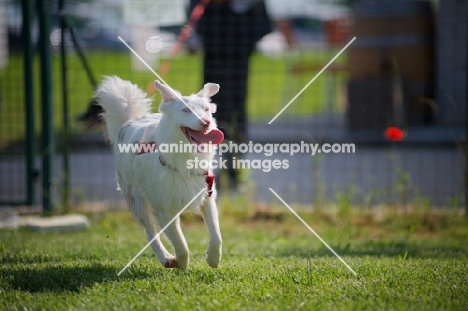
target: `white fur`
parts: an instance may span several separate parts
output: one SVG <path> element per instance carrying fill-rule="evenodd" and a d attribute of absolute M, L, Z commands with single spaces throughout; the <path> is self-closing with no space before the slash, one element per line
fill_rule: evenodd
<path fill-rule="evenodd" d="M 203 169 L 187 169 L 187 160 L 196 158 L 210 160 L 215 156 L 212 152 L 192 153 L 148 153 L 139 155 L 132 153 L 121 153 L 117 147 L 119 143 L 155 142 L 159 145 L 165 143 L 188 143 L 180 128 L 182 126 L 197 130 L 216 128 L 216 123 L 211 114 L 215 111 L 216 106 L 210 102 L 209 98 L 220 90 L 217 84 L 209 83 L 196 95 L 182 97 L 192 110 L 187 112 L 186 107 L 170 88 L 156 81 L 155 85 L 164 97 L 159 109 L 160 113 L 150 114 L 151 99 L 135 85 L 114 76 L 105 78 L 95 94 L 104 110 L 103 117 L 107 126 L 107 134 L 114 147 L 118 183 L 130 209 L 136 220 L 145 228 L 148 241 L 153 239 L 157 233 L 153 214 L 158 219 L 161 229 L 202 189 L 207 187 Z M 200 209 L 210 235 L 210 241 L 207 253 L 207 262 L 212 267 L 217 267 L 221 258 L 222 240 L 219 227 L 217 207 L 215 202 L 216 190 L 214 184 L 212 196 L 199 195 L 189 208 Z M 163 266 L 172 267 L 189 268 L 189 250 L 180 226 L 180 220 L 178 218 L 164 231 L 175 250 L 175 257 L 168 252 L 158 238 L 151 245 Z M 200 116 L 209 126 L 200 121 L 194 112 Z M 161 154 L 166 165 L 159 162 Z"/>

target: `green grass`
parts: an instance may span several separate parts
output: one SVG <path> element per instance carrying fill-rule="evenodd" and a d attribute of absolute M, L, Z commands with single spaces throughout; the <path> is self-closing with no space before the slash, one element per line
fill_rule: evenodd
<path fill-rule="evenodd" d="M 303 65 L 312 64 L 323 66 L 334 56 L 333 51 L 326 52 L 321 51 L 293 57 L 270 58 L 257 54 L 252 56 L 249 80 L 248 113 L 251 120 L 270 119 L 305 86 L 317 72 L 313 71 L 291 74 L 290 67 L 295 64 Z M 20 140 L 25 136 L 24 113 L 24 93 L 22 56 L 14 54 L 10 56 L 8 66 L 0 72 L 0 147 L 12 141 Z M 131 69 L 130 53 L 119 52 L 91 52 L 86 55 L 95 77 L 100 80 L 103 75 L 117 75 L 134 83 L 146 90 L 148 85 L 156 78 L 151 72 L 138 72 Z M 185 94 L 196 93 L 202 85 L 202 61 L 201 56 L 182 55 L 173 61 L 171 69 L 164 78 L 171 86 Z M 76 54 L 70 54 L 67 59 L 68 67 L 68 92 L 70 117 L 74 119 L 77 114 L 86 110 L 94 91 Z M 283 117 L 314 114 L 327 109 L 325 105 L 326 80 L 331 76 L 323 73 L 285 112 Z M 56 131 L 60 132 L 62 124 L 62 101 L 61 96 L 62 80 L 60 75 L 59 56 L 55 54 L 52 61 L 53 75 L 53 95 L 54 123 Z M 35 108 L 36 132 L 40 133 L 41 114 L 39 73 L 40 71 L 39 60 L 37 56 L 34 62 L 35 82 Z M 333 111 L 344 111 L 342 94 L 338 87 L 332 92 L 336 93 L 331 109 Z M 82 125 L 72 121 L 72 132 L 79 133 L 83 131 Z M 340 85 L 344 82 L 345 74 L 338 74 L 336 82 Z M 159 93 L 155 97 L 155 111 L 160 100 Z M 343 56 L 336 61 L 342 63 L 347 59 Z"/>
<path fill-rule="evenodd" d="M 199 218 L 189 215 L 184 217 L 183 226 L 191 251 L 191 268 L 186 271 L 163 268 L 149 249 L 126 271 L 119 277 L 115 274 L 146 244 L 143 232 L 126 212 L 114 212 L 90 214 L 91 226 L 89 230 L 80 232 L 38 234 L 24 230 L 0 232 L 0 299 L 2 307 L 9 310 L 83 310 L 300 310 L 464 310 L 468 305 L 468 244 L 468 222 L 455 211 L 441 212 L 420 211 L 400 212 L 390 209 L 378 213 L 354 209 L 345 218 L 334 212 L 313 211 L 300 213 L 305 219 L 344 259 L 359 274 L 355 277 L 293 216 L 279 206 L 256 212 L 242 209 L 243 202 L 224 199 L 220 201 L 224 252 L 222 262 L 218 269 L 209 268 L 204 261 L 204 252 L 208 243 L 206 230 Z"/>

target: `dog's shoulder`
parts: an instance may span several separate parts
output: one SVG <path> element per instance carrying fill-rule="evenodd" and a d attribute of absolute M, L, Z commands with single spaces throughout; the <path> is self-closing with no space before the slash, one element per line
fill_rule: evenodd
<path fill-rule="evenodd" d="M 142 127 L 143 127 L 160 124 L 159 123 L 162 117 L 162 113 L 156 113 L 152 114 L 148 114 L 140 117 L 133 118 L 128 121 L 124 124 L 123 124 L 122 128 L 129 127 L 137 128 Z"/>
<path fill-rule="evenodd" d="M 118 133 L 118 142 L 132 141 L 136 139 L 140 140 L 150 133 L 159 124 L 163 114 L 157 113 L 152 114 L 148 114 L 140 117 L 136 117 L 131 119 L 122 125 Z"/>

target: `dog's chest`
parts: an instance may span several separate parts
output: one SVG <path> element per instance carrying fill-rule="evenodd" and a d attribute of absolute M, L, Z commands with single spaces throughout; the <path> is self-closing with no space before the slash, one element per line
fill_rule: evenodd
<path fill-rule="evenodd" d="M 170 210 L 176 213 L 180 211 L 188 202 L 193 201 L 187 209 L 196 210 L 203 202 L 208 194 L 207 176 L 203 175 L 185 175 L 173 169 L 166 167 L 159 162 L 157 155 L 145 156 L 144 165 L 134 163 L 133 177 L 136 183 L 155 209 Z M 138 155 L 134 161 L 138 163 Z M 204 190 L 202 194 L 198 195 L 201 190 Z"/>

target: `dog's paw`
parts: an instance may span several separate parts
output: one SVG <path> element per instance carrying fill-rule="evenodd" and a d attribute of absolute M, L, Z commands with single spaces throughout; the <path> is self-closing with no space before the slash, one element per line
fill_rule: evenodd
<path fill-rule="evenodd" d="M 217 268 L 221 259 L 221 252 L 219 251 L 212 251 L 208 250 L 206 256 L 206 260 L 209 266 L 213 268 Z"/>
<path fill-rule="evenodd" d="M 177 261 L 174 257 L 173 259 L 169 259 L 164 263 L 164 267 L 167 268 L 176 268 L 177 266 Z"/>
<path fill-rule="evenodd" d="M 177 268 L 185 270 L 188 269 L 189 265 L 189 257 L 187 253 L 187 255 L 179 256 L 181 255 L 177 256 Z"/>

